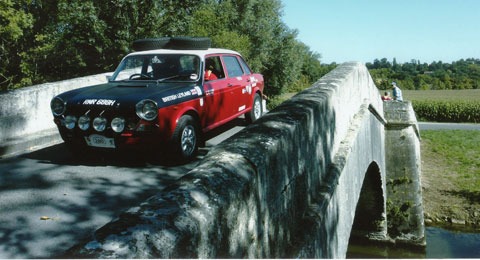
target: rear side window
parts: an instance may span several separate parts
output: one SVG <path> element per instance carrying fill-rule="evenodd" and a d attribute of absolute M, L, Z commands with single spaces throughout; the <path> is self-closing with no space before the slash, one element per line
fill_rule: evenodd
<path fill-rule="evenodd" d="M 223 60 L 224 60 L 227 72 L 229 77 L 234 77 L 241 76 L 244 74 L 242 69 L 239 63 L 237 58 L 234 56 L 223 56 Z"/>
<path fill-rule="evenodd" d="M 241 63 L 246 75 L 252 74 L 249 68 L 245 62 L 242 58 L 239 58 L 240 62 Z"/>

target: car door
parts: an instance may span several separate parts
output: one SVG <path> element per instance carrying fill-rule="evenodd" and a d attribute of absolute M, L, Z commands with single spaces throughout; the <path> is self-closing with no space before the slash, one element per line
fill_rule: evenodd
<path fill-rule="evenodd" d="M 243 81 L 245 85 L 244 95 L 242 95 L 242 99 L 244 103 L 247 107 L 247 109 L 253 105 L 253 98 L 254 94 L 252 94 L 253 89 L 256 85 L 257 82 L 252 73 L 250 69 L 242 57 L 239 56 L 237 57 L 242 66 L 242 68 L 244 72 Z"/>
<path fill-rule="evenodd" d="M 231 90 L 228 86 L 228 82 L 225 74 L 224 69 L 220 55 L 208 55 L 205 60 L 204 85 L 203 85 L 205 96 L 205 109 L 202 118 L 202 124 L 207 131 L 220 124 L 229 117 L 232 115 L 232 109 L 229 103 L 232 95 Z"/>
<path fill-rule="evenodd" d="M 227 86 L 230 90 L 231 95 L 231 110 L 232 116 L 243 112 L 247 108 L 247 104 L 246 102 L 248 94 L 246 86 L 247 84 L 247 79 L 244 74 L 245 74 L 236 55 L 223 55 L 222 57 L 224 62 L 227 74 Z"/>

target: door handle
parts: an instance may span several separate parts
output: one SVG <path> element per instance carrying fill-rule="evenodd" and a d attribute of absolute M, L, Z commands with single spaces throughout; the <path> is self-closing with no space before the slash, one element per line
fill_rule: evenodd
<path fill-rule="evenodd" d="M 232 87 L 233 85 L 234 84 L 228 83 L 227 87 Z"/>

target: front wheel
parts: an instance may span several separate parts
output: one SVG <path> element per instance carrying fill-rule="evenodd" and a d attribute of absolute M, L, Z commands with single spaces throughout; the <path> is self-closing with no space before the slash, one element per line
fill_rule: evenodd
<path fill-rule="evenodd" d="M 261 117 L 263 113 L 262 99 L 261 98 L 259 94 L 258 93 L 254 95 L 253 106 L 251 110 L 246 114 L 246 119 L 248 123 L 251 123 L 255 121 Z"/>
<path fill-rule="evenodd" d="M 191 160 L 195 156 L 198 151 L 199 138 L 198 133 L 198 127 L 196 122 L 192 116 L 188 115 L 183 115 L 179 120 L 177 126 L 174 131 L 172 136 L 171 143 L 175 156 L 174 160 L 180 162 L 186 162 Z"/>

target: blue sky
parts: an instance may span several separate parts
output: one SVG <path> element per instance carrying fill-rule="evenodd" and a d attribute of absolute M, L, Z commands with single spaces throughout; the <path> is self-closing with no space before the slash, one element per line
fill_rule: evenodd
<path fill-rule="evenodd" d="M 376 58 L 386 58 L 391 62 L 395 57 L 398 63 L 408 62 L 414 59 L 429 63 L 433 61 L 451 62 L 464 58 L 480 58 L 480 0 L 307 0 L 282 0 L 283 6 L 283 20 L 289 28 L 298 30 L 297 38 L 322 56 L 321 63 L 354 61 L 371 62 Z"/>

